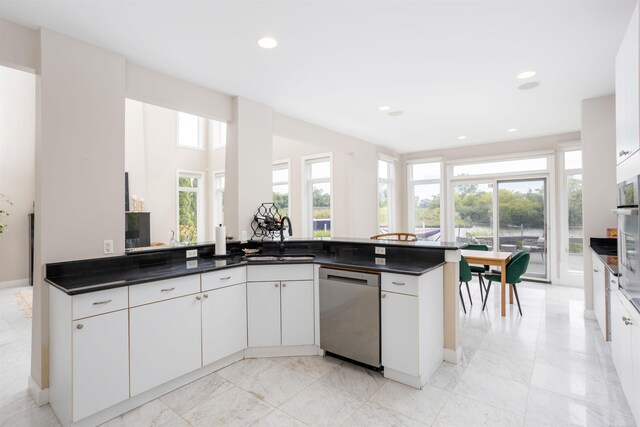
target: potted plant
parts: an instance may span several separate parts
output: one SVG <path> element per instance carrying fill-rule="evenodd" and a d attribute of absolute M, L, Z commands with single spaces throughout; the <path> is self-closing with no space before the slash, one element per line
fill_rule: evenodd
<path fill-rule="evenodd" d="M 7 194 L 0 193 L 0 234 L 4 232 L 8 225 L 3 221 L 4 217 L 9 217 L 10 215 L 9 210 L 8 212 L 8 207 L 13 205 L 13 204 L 9 196 L 5 195 Z"/>

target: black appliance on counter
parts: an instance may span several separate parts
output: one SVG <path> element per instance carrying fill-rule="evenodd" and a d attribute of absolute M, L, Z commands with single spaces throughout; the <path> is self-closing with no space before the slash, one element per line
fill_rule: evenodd
<path fill-rule="evenodd" d="M 640 219 L 638 205 L 639 199 L 640 175 L 618 184 L 618 196 L 617 203 L 618 207 L 613 212 L 617 214 L 618 220 L 618 250 L 619 286 L 628 293 L 640 293 L 640 267 L 638 250 L 640 250 Z"/>
<path fill-rule="evenodd" d="M 146 247 L 150 246 L 151 243 L 150 238 L 150 212 L 125 212 L 125 248 L 127 249 L 131 248 Z"/>

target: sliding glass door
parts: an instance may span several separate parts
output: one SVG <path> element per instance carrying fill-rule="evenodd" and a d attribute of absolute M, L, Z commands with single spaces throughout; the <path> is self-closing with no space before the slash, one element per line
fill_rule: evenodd
<path fill-rule="evenodd" d="M 495 234 L 493 228 L 494 221 L 493 216 L 493 201 L 494 197 L 493 192 L 494 184 L 483 182 L 468 182 L 464 183 L 456 184 L 454 188 L 454 215 L 455 233 L 456 241 L 460 243 L 467 243 L 484 244 L 491 250 L 494 246 L 494 238 Z"/>
<path fill-rule="evenodd" d="M 523 250 L 528 251 L 531 255 L 526 277 L 546 280 L 548 276 L 547 271 L 547 244 L 546 197 L 547 191 L 545 178 L 537 178 L 533 179 L 505 180 L 497 180 L 498 207 L 498 244 L 501 251 L 512 252 Z"/>

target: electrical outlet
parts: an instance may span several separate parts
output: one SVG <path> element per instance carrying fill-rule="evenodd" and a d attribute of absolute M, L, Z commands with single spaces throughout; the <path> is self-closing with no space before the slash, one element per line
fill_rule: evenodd
<path fill-rule="evenodd" d="M 247 231 L 241 231 L 241 243 L 243 243 L 247 242 Z"/>
<path fill-rule="evenodd" d="M 104 254 L 113 254 L 113 240 L 104 240 L 103 243 L 103 250 Z"/>
<path fill-rule="evenodd" d="M 198 265 L 198 261 L 197 259 L 195 260 L 187 260 L 186 264 L 186 268 L 189 269 L 196 268 Z"/>
<path fill-rule="evenodd" d="M 193 258 L 198 256 L 197 249 L 193 249 L 191 250 L 187 250 L 186 253 L 186 258 Z"/>
<path fill-rule="evenodd" d="M 386 248 L 384 247 L 375 247 L 375 254 L 378 255 L 385 255 L 386 253 Z"/>
<path fill-rule="evenodd" d="M 386 259 L 384 258 L 376 257 L 375 260 L 375 264 L 378 265 L 386 265 Z"/>

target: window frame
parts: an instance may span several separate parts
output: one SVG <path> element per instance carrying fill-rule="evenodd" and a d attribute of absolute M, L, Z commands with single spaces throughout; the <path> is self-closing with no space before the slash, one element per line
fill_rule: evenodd
<path fill-rule="evenodd" d="M 176 111 L 176 147 L 184 149 L 188 149 L 201 151 L 205 151 L 206 148 L 204 142 L 205 128 L 204 130 L 205 122 L 205 118 L 193 114 L 180 111 Z M 196 117 L 198 124 L 198 134 L 197 138 L 198 142 L 198 146 L 196 147 L 193 146 L 180 144 L 180 114 L 184 114 Z"/>
<path fill-rule="evenodd" d="M 334 174 L 333 165 L 333 153 L 329 152 L 309 156 L 305 156 L 301 158 L 304 181 L 303 192 L 303 229 L 305 234 L 309 237 L 313 238 L 313 207 L 312 188 L 313 184 L 329 182 L 330 191 L 330 218 L 331 222 L 330 237 L 334 236 L 335 223 L 334 218 L 334 193 L 333 178 Z M 329 161 L 329 178 L 311 178 L 311 165 L 315 163 L 320 163 Z"/>
<path fill-rule="evenodd" d="M 397 161 L 386 156 L 379 155 L 377 161 L 377 218 L 378 232 L 383 233 L 380 222 L 380 184 L 386 184 L 388 189 L 387 214 L 388 217 L 387 232 L 394 232 L 397 226 L 396 221 L 396 204 L 397 200 L 395 184 L 396 180 Z M 386 163 L 387 167 L 387 178 L 380 177 L 380 162 Z"/>
<path fill-rule="evenodd" d="M 221 149 L 226 147 L 228 131 L 228 123 L 224 121 L 212 119 L 207 119 L 208 131 L 208 135 L 209 139 L 210 147 L 213 150 Z M 224 130 L 220 130 L 221 137 L 217 139 L 214 137 L 215 133 L 214 131 L 216 126 L 216 122 L 220 124 L 221 129 L 223 128 Z M 216 144 L 216 140 L 222 141 L 220 144 Z"/>
<path fill-rule="evenodd" d="M 290 159 L 283 159 L 285 160 L 274 161 L 272 165 L 272 200 L 273 198 L 273 187 L 276 185 L 282 185 L 286 184 L 288 188 L 287 194 L 288 206 L 288 211 L 287 215 L 291 217 L 291 205 L 292 207 L 291 198 L 291 174 Z M 277 182 L 273 181 L 273 171 L 285 169 L 287 170 L 287 181 L 279 181 Z"/>
<path fill-rule="evenodd" d="M 191 192 L 196 193 L 197 202 L 196 221 L 197 227 L 196 242 L 202 242 L 205 238 L 205 230 L 206 226 L 205 221 L 204 203 L 206 203 L 205 192 L 205 172 L 182 170 L 177 170 L 176 173 L 176 229 L 177 240 L 180 241 L 180 192 Z M 193 178 L 198 179 L 198 187 L 180 187 L 179 182 L 180 178 Z"/>
<path fill-rule="evenodd" d="M 413 202 L 415 197 L 415 185 L 438 184 L 439 188 L 440 202 L 440 210 L 439 214 L 440 220 L 440 240 L 445 234 L 445 223 L 444 208 L 446 201 L 444 189 L 444 181 L 445 165 L 442 158 L 424 158 L 420 159 L 414 159 L 410 160 L 405 163 L 406 168 L 407 188 L 407 230 L 411 233 L 415 233 L 415 203 Z M 413 180 L 413 165 L 420 164 L 431 164 L 439 164 L 440 169 L 438 178 L 421 179 Z"/>

